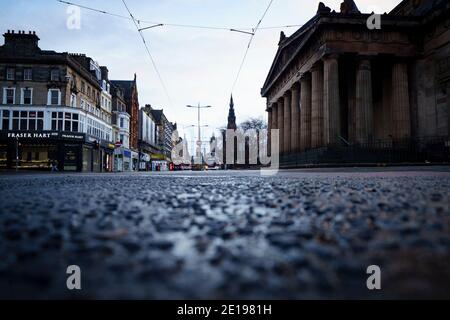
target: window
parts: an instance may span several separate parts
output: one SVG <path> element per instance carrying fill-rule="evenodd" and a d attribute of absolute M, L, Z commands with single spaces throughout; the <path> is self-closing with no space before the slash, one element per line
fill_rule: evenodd
<path fill-rule="evenodd" d="M 8 110 L 3 110 L 2 125 L 2 129 L 5 130 L 9 130 L 9 117 L 10 111 Z"/>
<path fill-rule="evenodd" d="M 32 104 L 32 88 L 23 88 L 21 89 L 22 93 L 21 100 L 21 104 L 30 105 Z"/>
<path fill-rule="evenodd" d="M 55 69 L 51 70 L 51 81 L 59 81 L 59 71 L 58 69 Z"/>
<path fill-rule="evenodd" d="M 48 95 L 48 105 L 60 105 L 60 90 L 58 89 L 50 89 Z"/>
<path fill-rule="evenodd" d="M 26 68 L 28 69 L 24 69 L 24 71 L 23 76 L 25 81 L 31 81 L 32 79 L 32 69 Z"/>
<path fill-rule="evenodd" d="M 84 81 L 82 81 L 81 84 L 81 91 L 84 95 L 86 92 L 86 85 Z"/>
<path fill-rule="evenodd" d="M 7 68 L 7 80 L 14 80 L 15 78 L 15 69 L 13 68 Z"/>
<path fill-rule="evenodd" d="M 15 88 L 4 88 L 3 93 L 3 104 L 15 104 Z"/>
<path fill-rule="evenodd" d="M 30 131 L 43 130 L 44 111 L 13 111 L 13 123 L 12 130 L 28 130 Z M 2 124 L 5 129 L 5 117 Z M 5 110 L 4 112 L 4 118 L 5 116 Z M 8 115 L 9 117 L 9 112 Z"/>
<path fill-rule="evenodd" d="M 52 112 L 52 130 L 57 131 L 69 131 L 78 132 L 79 130 L 79 116 L 77 113 L 63 112 Z"/>
<path fill-rule="evenodd" d="M 124 118 L 120 118 L 120 128 L 124 128 Z"/>

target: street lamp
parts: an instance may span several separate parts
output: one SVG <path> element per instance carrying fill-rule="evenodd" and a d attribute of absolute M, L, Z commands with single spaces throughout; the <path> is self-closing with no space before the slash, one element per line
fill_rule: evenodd
<path fill-rule="evenodd" d="M 197 152 L 199 156 L 201 153 L 201 143 L 202 145 L 201 138 L 201 128 L 202 126 L 200 124 L 200 109 L 212 108 L 210 107 L 213 107 L 208 105 L 206 106 L 201 106 L 200 103 L 196 106 L 188 105 L 185 107 L 192 108 L 197 108 L 198 118 L 198 125 L 197 123 L 198 131 L 198 135 L 197 148 Z"/>

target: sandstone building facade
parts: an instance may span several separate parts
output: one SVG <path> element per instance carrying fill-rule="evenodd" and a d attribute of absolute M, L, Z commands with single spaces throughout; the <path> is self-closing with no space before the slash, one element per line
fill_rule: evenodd
<path fill-rule="evenodd" d="M 267 106 L 269 129 L 280 129 L 281 163 L 287 166 L 325 162 L 382 162 L 397 161 L 404 162 L 429 160 L 444 161 L 448 160 L 450 89 L 450 2 L 443 0 L 404 0 L 389 13 L 381 15 L 381 29 L 368 28 L 367 21 L 372 14 L 362 14 L 352 0 L 342 2 L 340 13 L 333 11 L 321 2 L 316 15 L 290 37 L 281 33 L 278 50 L 261 92 L 262 96 L 267 98 Z"/>

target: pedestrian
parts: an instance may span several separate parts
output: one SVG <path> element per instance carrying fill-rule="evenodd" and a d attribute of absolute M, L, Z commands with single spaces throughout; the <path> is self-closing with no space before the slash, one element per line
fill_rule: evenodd
<path fill-rule="evenodd" d="M 57 166 L 58 164 L 56 160 L 52 160 L 51 165 L 51 172 L 56 172 L 60 171 L 58 170 L 58 166 Z"/>

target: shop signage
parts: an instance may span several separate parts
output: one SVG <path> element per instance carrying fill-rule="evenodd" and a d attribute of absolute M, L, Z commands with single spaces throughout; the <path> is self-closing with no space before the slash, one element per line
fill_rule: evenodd
<path fill-rule="evenodd" d="M 61 139 L 72 140 L 77 140 L 84 141 L 85 137 L 84 134 L 68 133 L 60 133 L 60 137 Z"/>
<path fill-rule="evenodd" d="M 8 138 L 12 138 L 16 139 L 21 138 L 29 138 L 46 139 L 57 136 L 58 135 L 54 133 L 34 132 L 8 132 L 7 135 Z"/>
<path fill-rule="evenodd" d="M 123 155 L 124 153 L 124 157 L 131 158 L 131 151 L 127 150 L 124 150 Z"/>
<path fill-rule="evenodd" d="M 84 141 L 85 137 L 83 133 L 59 132 L 55 131 L 38 131 L 34 132 L 22 131 L 14 132 L 13 130 L 2 135 L 10 139 L 52 139 L 65 140 L 80 141 Z"/>

